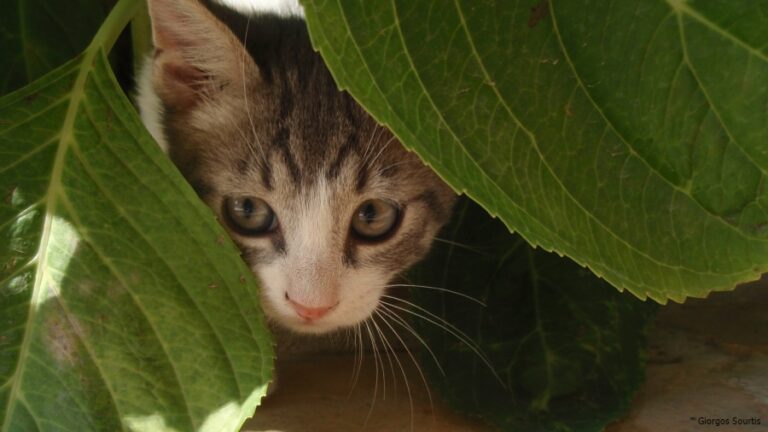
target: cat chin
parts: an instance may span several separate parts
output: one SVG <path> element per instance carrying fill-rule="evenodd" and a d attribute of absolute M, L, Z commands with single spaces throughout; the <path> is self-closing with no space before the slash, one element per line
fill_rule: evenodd
<path fill-rule="evenodd" d="M 307 335 L 320 335 L 332 333 L 344 328 L 344 327 L 332 324 L 325 324 L 318 322 L 314 322 L 309 324 L 298 322 L 289 322 L 283 319 L 272 319 L 278 323 L 278 325 L 292 332 Z"/>

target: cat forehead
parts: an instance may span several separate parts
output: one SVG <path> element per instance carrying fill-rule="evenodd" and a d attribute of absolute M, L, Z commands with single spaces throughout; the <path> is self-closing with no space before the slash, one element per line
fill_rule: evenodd
<path fill-rule="evenodd" d="M 229 151 L 230 158 L 221 169 L 207 171 L 219 173 L 221 179 L 217 183 L 229 190 L 245 194 L 249 192 L 295 199 L 299 202 L 315 202 L 316 195 L 330 197 L 336 200 L 355 199 L 366 196 L 397 200 L 430 184 L 429 178 L 418 179 L 428 173 L 423 165 L 411 154 L 405 152 L 397 141 L 386 131 L 375 130 L 367 134 L 360 134 L 356 137 L 348 136 L 340 143 L 331 138 L 324 142 L 298 137 L 293 138 L 288 142 L 280 144 L 273 142 L 269 144 L 240 143 L 235 151 Z M 381 141 L 387 136 L 391 137 L 386 141 Z"/>
<path fill-rule="evenodd" d="M 240 96 L 223 93 L 218 101 L 214 101 L 195 113 L 198 118 L 191 123 L 202 125 L 209 133 L 223 135 L 212 139 L 229 148 L 224 150 L 223 155 L 236 163 L 241 172 L 253 167 L 264 168 L 268 173 L 275 163 L 287 168 L 287 174 L 294 180 L 307 182 L 325 173 L 330 181 L 337 176 L 343 165 L 354 160 L 373 162 L 386 162 L 392 152 L 397 153 L 397 148 L 381 150 L 393 137 L 384 127 L 380 126 L 345 92 L 339 90 L 320 56 L 311 47 L 305 24 L 302 20 L 269 16 L 245 17 L 225 9 L 213 9 L 216 14 L 242 42 L 247 53 L 258 67 L 258 76 L 243 78 L 250 84 L 240 89 L 231 89 Z M 205 141 L 208 134 L 198 134 Z"/>
<path fill-rule="evenodd" d="M 304 194 L 322 179 L 338 198 L 367 192 L 386 197 L 390 194 L 402 197 L 434 185 L 436 178 L 414 155 L 405 151 L 389 130 L 380 125 L 345 92 L 339 90 L 320 56 L 312 48 L 303 20 L 272 16 L 246 16 L 212 5 L 211 9 L 217 19 L 232 31 L 208 38 L 234 36 L 240 58 L 250 58 L 254 67 L 229 56 L 229 66 L 223 66 L 216 57 L 212 70 L 218 75 L 203 97 L 198 98 L 193 108 L 172 109 L 165 112 L 163 128 L 168 138 L 171 157 L 187 178 L 201 190 L 216 188 L 220 194 L 279 191 L 283 196 Z M 218 44 L 208 41 L 215 46 L 225 46 L 224 40 Z"/>
<path fill-rule="evenodd" d="M 198 121 L 181 122 L 168 128 L 176 133 L 175 142 L 184 144 L 175 148 L 192 149 L 200 170 L 217 171 L 231 174 L 233 184 L 245 179 L 261 182 L 268 191 L 282 184 L 305 188 L 316 183 L 321 179 L 331 184 L 342 182 L 349 188 L 360 191 L 382 177 L 393 177 L 402 161 L 409 159 L 408 154 L 387 128 L 378 125 L 357 107 L 326 109 L 329 101 L 321 102 L 310 96 L 302 95 L 306 100 L 287 102 L 288 97 L 276 98 L 271 95 L 275 91 L 267 89 L 262 95 L 250 95 L 248 104 L 230 107 L 225 113 L 220 107 L 198 110 L 195 114 L 206 119 L 204 127 L 186 128 L 185 124 L 201 125 Z M 333 98 L 342 99 L 347 97 L 337 91 Z"/>
<path fill-rule="evenodd" d="M 240 119 L 241 129 L 250 127 L 250 133 L 240 134 L 232 140 L 240 157 L 237 163 L 241 170 L 257 168 L 268 176 L 279 170 L 280 178 L 288 178 L 297 184 L 314 184 L 319 177 L 332 181 L 336 180 L 344 170 L 355 169 L 359 179 L 358 190 L 368 180 L 370 169 L 390 162 L 397 157 L 398 148 L 391 145 L 394 139 L 390 132 L 378 125 L 371 119 L 344 94 L 334 89 L 321 97 L 312 92 L 302 93 L 290 88 L 275 87 L 260 94 L 255 94 L 251 97 L 249 106 L 255 107 L 257 111 L 249 109 L 235 113 Z M 274 93 L 281 93 L 277 98 Z"/>

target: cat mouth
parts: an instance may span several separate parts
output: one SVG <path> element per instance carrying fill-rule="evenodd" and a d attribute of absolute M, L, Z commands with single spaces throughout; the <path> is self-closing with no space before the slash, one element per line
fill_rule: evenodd
<path fill-rule="evenodd" d="M 345 327 L 331 318 L 324 317 L 319 319 L 308 319 L 297 316 L 299 315 L 280 314 L 279 315 L 270 317 L 272 321 L 276 322 L 280 326 L 292 331 L 299 333 L 320 335 L 321 334 L 330 333 Z"/>
<path fill-rule="evenodd" d="M 302 333 L 315 334 L 320 334 L 332 332 L 339 329 L 339 326 L 335 325 L 331 325 L 316 321 L 296 321 L 292 322 L 289 328 L 295 331 L 298 331 Z"/>

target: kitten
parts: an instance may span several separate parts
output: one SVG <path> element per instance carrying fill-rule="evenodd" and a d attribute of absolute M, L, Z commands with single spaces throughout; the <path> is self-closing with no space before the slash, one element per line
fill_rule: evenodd
<path fill-rule="evenodd" d="M 323 333 L 355 325 L 371 316 L 390 280 L 424 256 L 439 228 L 447 222 L 456 195 L 412 153 L 407 152 L 387 129 L 377 124 L 347 93 L 339 91 L 319 55 L 312 50 L 302 18 L 269 14 L 247 17 L 222 6 L 201 4 L 196 0 L 148 0 L 156 53 L 143 72 L 139 95 L 140 112 L 148 128 L 202 199 L 211 207 L 242 252 L 242 256 L 260 280 L 262 304 L 268 319 L 299 333 Z"/>

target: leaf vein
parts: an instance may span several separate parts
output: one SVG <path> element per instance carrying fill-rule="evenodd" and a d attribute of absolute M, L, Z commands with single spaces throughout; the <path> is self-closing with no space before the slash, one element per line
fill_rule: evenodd
<path fill-rule="evenodd" d="M 98 246 L 98 242 L 94 242 L 90 237 L 88 231 L 82 228 L 84 226 L 77 212 L 63 190 L 60 197 L 62 203 L 68 210 L 84 241 L 89 245 L 99 259 L 107 268 L 111 274 L 115 277 L 136 306 L 139 311 L 143 314 L 146 322 L 153 332 L 155 337 L 166 356 L 169 364 L 174 373 L 174 377 L 179 388 L 189 420 L 194 426 L 195 420 L 190 410 L 189 400 L 175 364 L 172 360 L 168 348 L 143 304 L 135 295 L 123 274 L 107 255 Z"/>
<path fill-rule="evenodd" d="M 687 191 L 674 183 L 662 174 L 639 154 L 630 143 L 628 139 L 621 133 L 593 98 L 587 87 L 582 80 L 581 76 L 576 69 L 575 65 L 570 57 L 564 44 L 557 25 L 554 9 L 551 14 L 554 25 L 554 30 L 561 49 L 564 54 L 576 80 L 586 96 L 595 110 L 611 128 L 619 139 L 625 144 L 629 151 L 641 161 L 647 168 L 661 179 L 671 188 L 684 195 L 689 196 Z M 726 222 L 718 215 L 714 214 L 701 204 L 698 200 L 691 198 L 691 202 L 695 203 L 699 209 L 721 223 L 723 227 L 733 232 L 746 240 L 765 242 L 765 239 L 750 236 L 741 230 Z M 667 267 L 684 269 L 684 267 L 680 266 L 671 267 L 661 262 L 656 261 L 657 263 Z M 554 7 L 550 2 L 550 8 Z"/>

